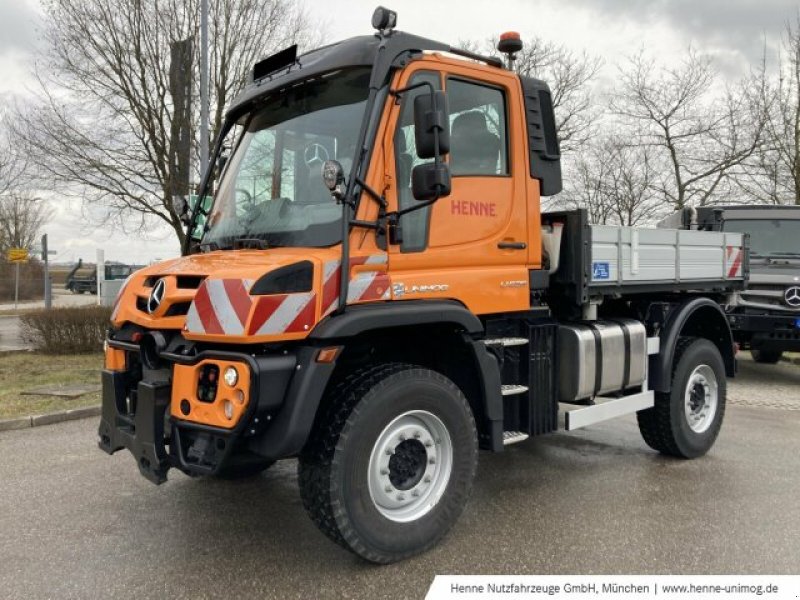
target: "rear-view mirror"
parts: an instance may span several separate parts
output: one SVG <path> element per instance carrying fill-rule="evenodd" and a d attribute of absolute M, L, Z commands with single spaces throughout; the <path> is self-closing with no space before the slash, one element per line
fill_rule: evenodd
<path fill-rule="evenodd" d="M 449 119 L 446 94 L 442 91 L 437 91 L 432 94 L 425 93 L 418 95 L 414 99 L 415 142 L 417 155 L 424 160 L 437 157 L 436 137 L 438 133 L 438 155 L 442 156 L 448 153 L 450 145 Z"/>
<path fill-rule="evenodd" d="M 449 195 L 451 191 L 451 179 L 448 165 L 444 163 L 426 163 L 415 167 L 412 171 L 412 192 L 415 199 L 421 201 L 433 200 L 440 197 L 444 197 Z"/>

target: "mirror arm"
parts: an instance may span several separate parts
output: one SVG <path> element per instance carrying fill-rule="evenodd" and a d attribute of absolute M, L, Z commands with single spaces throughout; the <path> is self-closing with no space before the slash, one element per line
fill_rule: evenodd
<path fill-rule="evenodd" d="M 360 227 L 368 229 L 379 230 L 383 228 L 380 222 L 376 222 L 359 220 L 354 219 L 350 221 L 350 225 L 353 226 Z"/>
<path fill-rule="evenodd" d="M 423 81 L 412 85 L 402 88 L 389 91 L 390 95 L 394 96 L 399 99 L 402 94 L 415 89 L 425 86 L 429 87 L 432 93 L 436 92 L 433 84 L 427 81 Z"/>
<path fill-rule="evenodd" d="M 387 207 L 387 203 L 384 196 L 380 195 L 373 189 L 364 182 L 360 177 L 356 177 L 356 183 L 374 200 L 385 210 Z"/>

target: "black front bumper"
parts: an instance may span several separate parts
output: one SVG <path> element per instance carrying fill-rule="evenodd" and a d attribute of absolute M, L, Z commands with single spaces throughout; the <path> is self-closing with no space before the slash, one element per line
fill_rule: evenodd
<path fill-rule="evenodd" d="M 249 363 L 251 375 L 251 396 L 247 410 L 235 427 L 228 429 L 198 424 L 170 416 L 171 384 L 169 377 L 170 369 L 142 376 L 140 371 L 102 371 L 102 412 L 99 430 L 99 447 L 109 455 L 126 448 L 133 454 L 142 475 L 156 484 L 163 483 L 170 468 L 177 468 L 190 475 L 214 475 L 227 465 L 254 455 L 263 459 L 274 460 L 297 455 L 304 445 L 312 426 L 319 401 L 336 364 L 315 362 L 317 349 L 313 347 L 299 347 L 293 352 L 255 356 L 251 354 L 217 351 L 206 351 L 186 359 L 171 355 L 161 355 L 165 360 L 190 364 L 209 358 L 236 360 Z M 133 344 L 110 341 L 110 345 L 137 354 L 138 350 Z"/>
<path fill-rule="evenodd" d="M 190 475 L 213 475 L 224 465 L 235 450 L 237 441 L 241 438 L 245 419 L 235 428 L 230 430 L 177 420 L 169 416 L 171 385 L 167 382 L 152 382 L 140 381 L 136 386 L 135 411 L 130 412 L 128 406 L 130 391 L 126 386 L 126 374 L 104 370 L 102 374 L 103 396 L 101 422 L 99 428 L 99 447 L 110 455 L 125 448 L 134 456 L 141 474 L 154 483 L 159 484 L 166 481 L 168 469 L 175 467 Z"/>
<path fill-rule="evenodd" d="M 170 411 L 172 385 L 170 379 L 171 367 L 149 373 L 145 370 L 114 371 L 106 370 L 102 372 L 102 410 L 99 431 L 99 448 L 110 454 L 126 448 L 133 454 L 142 475 L 156 484 L 163 483 L 170 468 L 175 467 L 190 475 L 214 475 L 234 456 L 251 452 L 245 447 L 260 437 L 284 403 L 287 386 L 295 370 L 295 356 L 290 354 L 255 357 L 245 354 L 222 352 L 203 352 L 192 358 L 180 361 L 191 364 L 207 358 L 234 360 L 248 363 L 251 375 L 251 397 L 246 411 L 234 428 L 229 429 L 200 424 L 172 417 Z M 136 355 L 137 350 L 131 344 L 112 344 Z"/>
<path fill-rule="evenodd" d="M 743 312 L 741 313 L 729 313 L 728 319 L 736 341 L 754 348 L 769 350 L 792 351 L 800 351 L 800 315 L 764 314 L 750 314 Z"/>
<path fill-rule="evenodd" d="M 167 410 L 169 406 L 171 388 L 169 383 L 153 383 L 141 381 L 136 386 L 136 410 L 132 414 L 128 408 L 129 392 L 126 379 L 126 373 L 103 370 L 102 375 L 102 385 L 103 393 L 101 422 L 99 428 L 99 448 L 110 454 L 122 449 L 126 448 L 135 456 L 141 474 L 155 483 L 161 483 L 166 480 L 166 475 L 172 463 L 166 448 L 165 428 L 167 424 Z"/>

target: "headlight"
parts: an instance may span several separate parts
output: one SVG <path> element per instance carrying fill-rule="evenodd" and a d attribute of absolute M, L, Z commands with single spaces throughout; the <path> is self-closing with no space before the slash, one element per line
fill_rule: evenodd
<path fill-rule="evenodd" d="M 227 367 L 224 372 L 224 380 L 226 384 L 230 387 L 232 387 L 236 385 L 238 381 L 238 374 L 237 370 L 233 367 Z"/>
<path fill-rule="evenodd" d="M 223 405 L 225 417 L 229 420 L 233 419 L 234 409 L 233 403 L 229 400 L 225 400 Z"/>

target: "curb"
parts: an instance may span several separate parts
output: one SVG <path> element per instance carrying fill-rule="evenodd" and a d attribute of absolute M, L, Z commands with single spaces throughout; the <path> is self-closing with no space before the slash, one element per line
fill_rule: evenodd
<path fill-rule="evenodd" d="M 75 420 L 100 416 L 101 412 L 101 406 L 93 406 L 73 409 L 40 415 L 36 415 L 5 420 L 0 420 L 0 432 L 5 431 L 24 429 L 58 423 L 66 421 Z"/>

